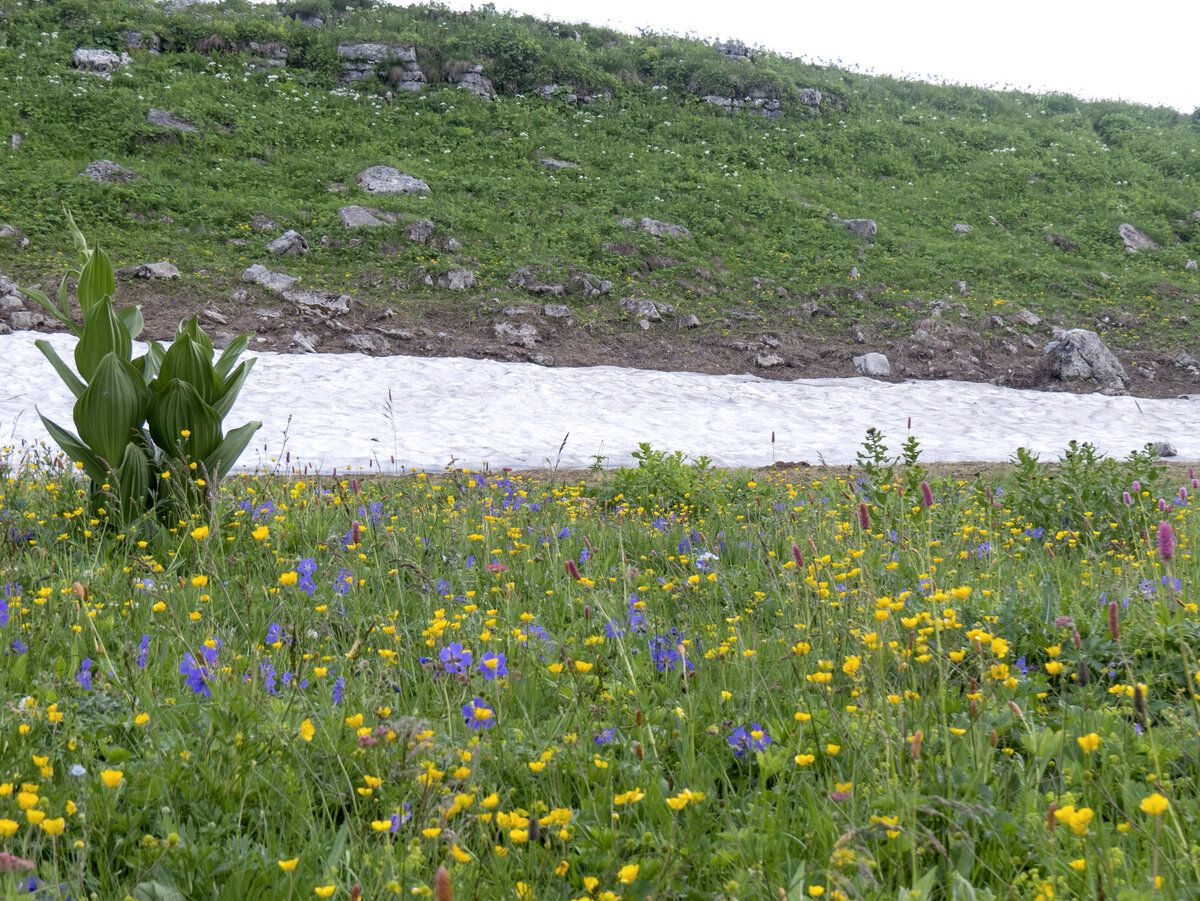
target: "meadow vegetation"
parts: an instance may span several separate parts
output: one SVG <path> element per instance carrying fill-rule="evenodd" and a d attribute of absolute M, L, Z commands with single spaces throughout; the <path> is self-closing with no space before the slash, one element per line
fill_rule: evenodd
<path fill-rule="evenodd" d="M 252 230 L 255 213 L 306 234 L 315 252 L 281 264 L 311 287 L 350 293 L 372 308 L 390 307 L 406 316 L 450 309 L 467 321 L 500 304 L 531 299 L 507 280 L 521 265 L 536 264 L 547 281 L 575 270 L 613 281 L 613 295 L 598 302 L 567 299 L 578 326 L 616 317 L 616 299 L 625 295 L 666 301 L 720 330 L 732 312 L 762 313 L 773 327 L 850 341 L 853 323 L 881 342 L 910 334 L 933 300 L 950 295 L 965 304 L 968 326 L 986 336 L 1002 331 L 991 315 L 1043 342 L 1042 334 L 1008 316 L 1023 307 L 1064 327 L 1096 327 L 1117 350 L 1178 351 L 1195 335 L 1187 312 L 1200 282 L 1183 264 L 1200 256 L 1199 116 L 1119 102 L 915 82 L 818 65 L 755 48 L 737 61 L 700 41 L 500 15 L 490 5 L 466 14 L 431 6 L 198 4 L 179 10 L 126 0 L 24 4 L 3 0 L 0 36 L 0 133 L 24 136 L 20 150 L 0 152 L 0 219 L 22 227 L 32 245 L 0 247 L 0 266 L 29 282 L 71 259 L 61 207 L 66 204 L 119 265 L 170 259 L 185 276 L 160 291 L 225 294 L 251 262 L 271 262 L 262 247 L 279 233 Z M 341 85 L 338 43 L 378 40 L 414 48 L 428 87 L 416 92 L 393 89 L 389 65 L 360 83 Z M 108 81 L 70 67 L 75 47 L 124 48 L 123 31 L 159 36 L 161 54 L 140 50 Z M 353 187 L 355 173 L 382 163 L 427 181 L 431 194 L 375 197 Z M 346 232 L 335 211 L 347 203 L 381 206 L 401 217 L 395 226 Z M 783 107 L 776 122 L 704 103 L 702 95 L 775 97 Z M 403 225 L 424 216 L 463 247 L 446 253 L 404 239 Z M 142 178 L 108 185 L 79 176 L 86 164 L 103 157 L 124 165 Z M 489 103 L 446 81 L 476 62 L 499 94 Z M 619 225 L 645 216 L 687 226 L 692 238 L 655 238 Z M 459 266 L 478 278 L 468 298 L 419 281 Z M 1160 251 L 1126 254 L 1116 231 L 1123 221 L 1137 225 L 1164 246 Z M 151 106 L 188 117 L 199 132 L 177 135 L 146 123 Z M 879 236 L 865 243 L 832 219 L 875 218 Z M 250 43 L 286 45 L 287 66 L 264 65 Z M 818 297 L 836 315 L 810 319 L 797 301 Z M 324 15 L 324 27 L 310 28 L 291 17 L 302 12 Z M 536 161 L 547 156 L 580 164 L 552 172 Z M 800 102 L 806 88 L 822 92 L 819 107 Z M 350 193 L 330 193 L 332 181 L 352 186 Z M 325 234 L 339 246 L 317 246 Z"/>

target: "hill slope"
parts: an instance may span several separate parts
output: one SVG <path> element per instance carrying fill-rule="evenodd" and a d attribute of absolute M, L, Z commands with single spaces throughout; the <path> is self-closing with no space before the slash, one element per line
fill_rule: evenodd
<path fill-rule="evenodd" d="M 605 363 L 798 377 L 854 374 L 852 355 L 885 351 L 896 377 L 953 377 L 1057 388 L 1041 356 L 1052 326 L 1097 329 L 1126 365 L 1135 394 L 1194 391 L 1200 371 L 1191 309 L 1200 281 L 1187 262 L 1200 257 L 1200 117 L 1127 104 L 921 84 L 821 67 L 747 48 L 501 16 L 490 9 L 457 14 L 438 7 L 332 8 L 316 1 L 271 8 L 236 2 L 168 6 L 115 0 L 28 5 L 4 0 L 0 74 L 9 101 L 0 108 L 0 134 L 15 136 L 0 152 L 0 219 L 21 231 L 0 240 L 0 269 L 19 282 L 48 284 L 70 256 L 62 206 L 124 267 L 166 259 L 182 272 L 173 282 L 124 279 L 117 298 L 143 303 L 152 332 L 165 333 L 181 315 L 206 309 L 216 331 L 257 330 L 262 348 L 495 356 L 563 365 Z M 302 278 L 297 287 L 345 296 L 349 312 L 327 315 L 312 296 L 290 301 L 241 277 L 252 263 Z M 356 175 L 386 165 L 425 183 L 428 193 L 373 194 L 355 183 Z M 291 228 L 307 239 L 308 254 L 274 256 L 265 246 Z M 1127 253 L 1117 228 L 1135 225 L 1161 248 Z M 347 228 L 338 212 L 351 205 L 375 210 L 376 227 Z M 125 167 L 115 181 L 97 181 L 80 173 L 100 159 Z M 866 218 L 878 229 L 870 238 L 843 226 Z M 113 56 L 79 57 L 79 48 L 108 50 Z"/>

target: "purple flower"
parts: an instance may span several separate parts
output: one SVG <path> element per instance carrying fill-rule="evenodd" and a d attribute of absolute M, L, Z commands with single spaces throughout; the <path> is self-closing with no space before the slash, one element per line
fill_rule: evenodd
<path fill-rule="evenodd" d="M 91 671 L 92 661 L 90 658 L 85 658 L 81 663 L 81 668 L 76 677 L 77 683 L 86 691 L 90 691 L 92 686 L 92 675 Z"/>
<path fill-rule="evenodd" d="M 608 728 L 603 730 L 595 736 L 595 744 L 598 746 L 602 746 L 611 742 L 614 740 L 615 729 L 611 728 Z"/>
<path fill-rule="evenodd" d="M 477 697 L 461 707 L 468 727 L 476 730 L 492 728 L 495 724 L 494 711 L 482 698 Z"/>
<path fill-rule="evenodd" d="M 506 655 L 502 653 L 498 654 L 489 652 L 483 655 L 477 668 L 480 673 L 482 673 L 485 679 L 490 680 L 507 675 L 508 671 L 506 664 Z"/>
<path fill-rule="evenodd" d="M 749 727 L 741 726 L 734 730 L 727 740 L 729 744 L 733 749 L 736 757 L 742 757 L 749 750 L 764 750 L 768 744 L 772 743 L 772 739 L 760 725 L 752 722 Z"/>
<path fill-rule="evenodd" d="M 139 647 L 139 652 L 137 662 L 139 669 L 145 669 L 147 665 L 150 638 L 149 634 L 143 634 Z"/>
<path fill-rule="evenodd" d="M 339 705 L 343 703 L 345 688 L 344 678 L 340 675 L 334 684 L 333 693 L 333 701 L 335 705 Z"/>
<path fill-rule="evenodd" d="M 354 580 L 353 573 L 345 569 L 341 569 L 335 582 L 334 587 L 334 592 L 339 595 L 344 595 L 348 593 L 354 584 Z"/>
<path fill-rule="evenodd" d="M 443 664 L 445 672 L 454 675 L 466 675 L 472 663 L 473 655 L 471 651 L 463 648 L 461 642 L 455 642 L 441 649 L 439 657 Z"/>
<path fill-rule="evenodd" d="M 208 670 L 189 653 L 181 662 L 179 670 L 185 677 L 189 686 L 194 693 L 202 695 L 207 698 L 211 698 L 211 691 L 207 682 Z"/>
<path fill-rule="evenodd" d="M 1160 521 L 1157 530 L 1157 548 L 1160 559 L 1164 561 L 1169 561 L 1173 558 L 1175 551 L 1175 535 L 1169 522 L 1165 521 Z"/>
<path fill-rule="evenodd" d="M 282 643 L 282 630 L 277 622 L 273 621 L 269 625 L 266 638 L 266 644 L 271 645 Z"/>

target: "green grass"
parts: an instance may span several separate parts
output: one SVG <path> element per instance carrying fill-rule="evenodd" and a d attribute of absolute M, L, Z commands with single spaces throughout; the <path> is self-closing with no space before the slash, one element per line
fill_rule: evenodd
<path fill-rule="evenodd" d="M 506 281 L 522 264 L 540 264 L 556 275 L 574 268 L 614 281 L 614 295 L 665 299 L 709 322 L 752 304 L 780 327 L 843 330 L 851 319 L 886 335 L 902 335 L 961 279 L 969 285 L 968 309 L 975 318 L 1026 308 L 1068 326 L 1096 327 L 1119 347 L 1179 348 L 1194 334 L 1185 311 L 1200 281 L 1183 263 L 1200 256 L 1200 189 L 1195 178 L 1200 139 L 1199 120 L 1168 109 L 910 82 L 812 65 L 764 52 L 752 63 L 729 61 L 699 42 L 656 34 L 633 38 L 587 26 L 575 42 L 553 24 L 492 13 L 384 7 L 342 12 L 323 29 L 305 28 L 268 7 L 228 3 L 169 14 L 159 7 L 107 0 L 98 4 L 4 5 L 0 76 L 11 101 L 0 107 L 0 133 L 25 135 L 21 151 L 0 154 L 1 219 L 20 225 L 34 242 L 27 251 L 0 247 L 0 265 L 27 280 L 41 280 L 69 248 L 60 209 L 64 203 L 122 264 L 170 258 L 185 272 L 185 287 L 218 287 L 253 262 L 270 262 L 249 223 L 255 211 L 305 233 L 314 246 L 322 234 L 346 239 L 335 210 L 346 203 L 377 205 L 402 215 L 396 227 L 357 232 L 361 245 L 316 249 L 308 259 L 273 261 L 317 287 L 352 291 L 370 304 L 446 305 L 450 295 L 405 283 L 418 265 L 435 274 L 462 265 L 476 272 L 478 297 L 522 298 Z M 350 90 L 336 87 L 336 43 L 367 38 L 415 45 L 431 87 L 389 98 L 385 81 L 371 78 Z M 75 46 L 124 47 L 118 32 L 133 27 L 162 36 L 162 56 L 140 54 L 109 83 L 70 68 Z M 374 198 L 357 189 L 336 195 L 325 188 L 375 164 L 391 164 L 430 183 L 430 197 Z M 779 122 L 723 113 L 698 99 L 709 91 L 779 95 L 785 111 Z M 463 59 L 481 61 L 502 96 L 489 104 L 447 84 L 443 75 Z M 830 287 L 869 289 L 861 298 L 836 297 L 840 322 L 807 321 L 795 300 Z M 458 254 L 441 254 L 403 239 L 404 222 L 426 216 L 464 245 Z M 694 238 L 661 242 L 618 226 L 625 215 L 686 224 Z M 201 132 L 170 143 L 144 119 L 151 105 L 191 117 Z M 145 177 L 123 185 L 98 185 L 78 176 L 88 162 L 111 158 Z M 539 99 L 537 87 L 552 81 L 584 91 L 610 90 L 614 99 L 581 106 Z M 649 273 L 602 247 L 622 240 L 679 262 Z M 250 40 L 284 42 L 292 51 L 287 69 L 252 68 Z M 1116 230 L 1121 222 L 1135 223 L 1164 245 L 1160 252 L 1123 253 Z M 867 246 L 831 221 L 830 216 L 875 218 L 880 236 Z M 544 155 L 570 159 L 581 167 L 551 174 L 535 161 Z M 232 50 L 205 57 L 193 48 L 214 34 Z M 822 90 L 819 111 L 798 103 L 799 89 Z M 1063 236 L 1080 248 L 1069 252 L 1046 242 L 1047 235 Z M 579 322 L 603 314 L 577 299 Z M 692 273 L 700 265 L 715 275 L 709 284 Z M 959 222 L 974 226 L 970 236 L 952 233 Z M 227 245 L 234 236 L 250 238 L 247 248 Z M 1119 324 L 1096 326 L 1106 313 Z"/>
<path fill-rule="evenodd" d="M 900 469 L 866 443 L 855 479 L 791 472 L 722 474 L 646 448 L 639 469 L 602 483 L 559 484 L 485 472 L 339 482 L 253 475 L 227 481 L 211 518 L 160 528 L 150 516 L 122 532 L 82 513 L 84 495 L 46 453 L 9 454 L 0 493 L 5 708 L 0 713 L 0 830 L 6 851 L 33 860 L 47 897 L 122 897 L 303 898 L 328 885 L 341 898 L 357 883 L 364 898 L 430 894 L 435 869 L 447 865 L 460 898 L 818 897 L 1015 898 L 1054 897 L 1192 898 L 1200 885 L 1190 824 L 1196 815 L 1199 636 L 1192 508 L 1151 458 L 1101 462 L 1083 445 L 1054 469 L 1030 460 L 1000 480 L 934 482 L 925 507 L 917 447 Z M 1159 554 L 1160 521 L 1178 537 L 1171 554 Z M 1157 793 L 1169 802 L 1161 816 L 1142 809 Z M 503 654 L 494 679 L 481 664 Z"/>

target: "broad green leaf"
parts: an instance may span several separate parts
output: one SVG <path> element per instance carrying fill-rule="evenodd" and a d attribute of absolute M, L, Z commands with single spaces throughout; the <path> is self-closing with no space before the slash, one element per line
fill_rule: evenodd
<path fill-rule="evenodd" d="M 228 432 L 218 447 L 202 462 L 210 475 L 210 481 L 218 482 L 225 477 L 235 464 L 255 433 L 263 424 L 258 421 L 252 421 Z"/>
<path fill-rule="evenodd" d="M 145 419 L 147 407 L 146 390 L 140 376 L 129 361 L 121 358 L 115 353 L 109 353 L 101 360 L 87 388 L 77 401 L 74 410 L 74 421 L 80 437 L 92 451 L 114 468 L 120 463 L 133 430 L 139 428 Z"/>
<path fill-rule="evenodd" d="M 88 311 L 96 304 L 106 298 L 111 298 L 115 290 L 115 277 L 107 254 L 97 248 L 81 271 L 76 293 L 85 317 L 85 325 Z"/>
<path fill-rule="evenodd" d="M 225 381 L 221 395 L 212 405 L 222 420 L 226 417 L 232 408 L 243 385 L 256 360 L 250 359 L 241 363 Z"/>
<path fill-rule="evenodd" d="M 134 365 L 142 376 L 145 383 L 149 386 L 157 376 L 160 370 L 162 362 L 165 356 L 165 351 L 161 344 L 155 341 L 151 341 L 145 354 L 133 360 Z"/>
<path fill-rule="evenodd" d="M 144 327 L 144 320 L 141 311 L 140 305 L 122 308 L 117 314 L 119 318 L 126 327 L 132 338 L 136 339 L 140 334 Z"/>
<path fill-rule="evenodd" d="M 154 389 L 160 391 L 175 378 L 192 385 L 205 403 L 210 403 L 216 399 L 221 387 L 211 362 L 211 352 L 206 353 L 202 344 L 185 334 L 176 338 L 165 353 Z"/>
<path fill-rule="evenodd" d="M 191 384 L 177 378 L 170 380 L 162 390 L 154 393 L 150 403 L 148 423 L 152 439 L 169 457 L 182 458 L 188 462 L 200 462 L 217 448 L 221 441 L 221 418 L 201 397 Z M 183 431 L 190 433 L 184 437 Z"/>
<path fill-rule="evenodd" d="M 75 249 L 79 256 L 81 262 L 86 262 L 92 253 L 87 244 L 86 238 L 78 227 L 70 211 L 64 208 L 64 211 L 72 237 Z"/>
<path fill-rule="evenodd" d="M 146 510 L 152 500 L 151 487 L 153 483 L 153 469 L 146 451 L 137 443 L 131 441 L 126 447 L 122 458 L 116 472 L 123 509 L 130 515 Z"/>
<path fill-rule="evenodd" d="M 227 378 L 239 356 L 247 349 L 251 335 L 247 333 L 232 340 L 222 352 L 214 367 L 221 378 Z"/>
<path fill-rule="evenodd" d="M 81 377 L 89 382 L 101 360 L 109 353 L 115 353 L 125 361 L 129 361 L 132 354 L 132 341 L 129 331 L 113 311 L 111 300 L 105 300 L 90 307 L 84 317 L 84 333 L 75 349 L 76 367 Z"/>
<path fill-rule="evenodd" d="M 35 344 L 59 374 L 63 381 L 72 392 L 77 399 L 83 395 L 86 386 L 61 358 L 46 339 L 35 340 Z"/>
<path fill-rule="evenodd" d="M 39 417 L 52 438 L 65 453 L 75 461 L 81 464 L 84 471 L 94 483 L 105 483 L 109 477 L 107 468 L 98 457 L 89 450 L 76 436 L 49 420 L 39 412 Z"/>

